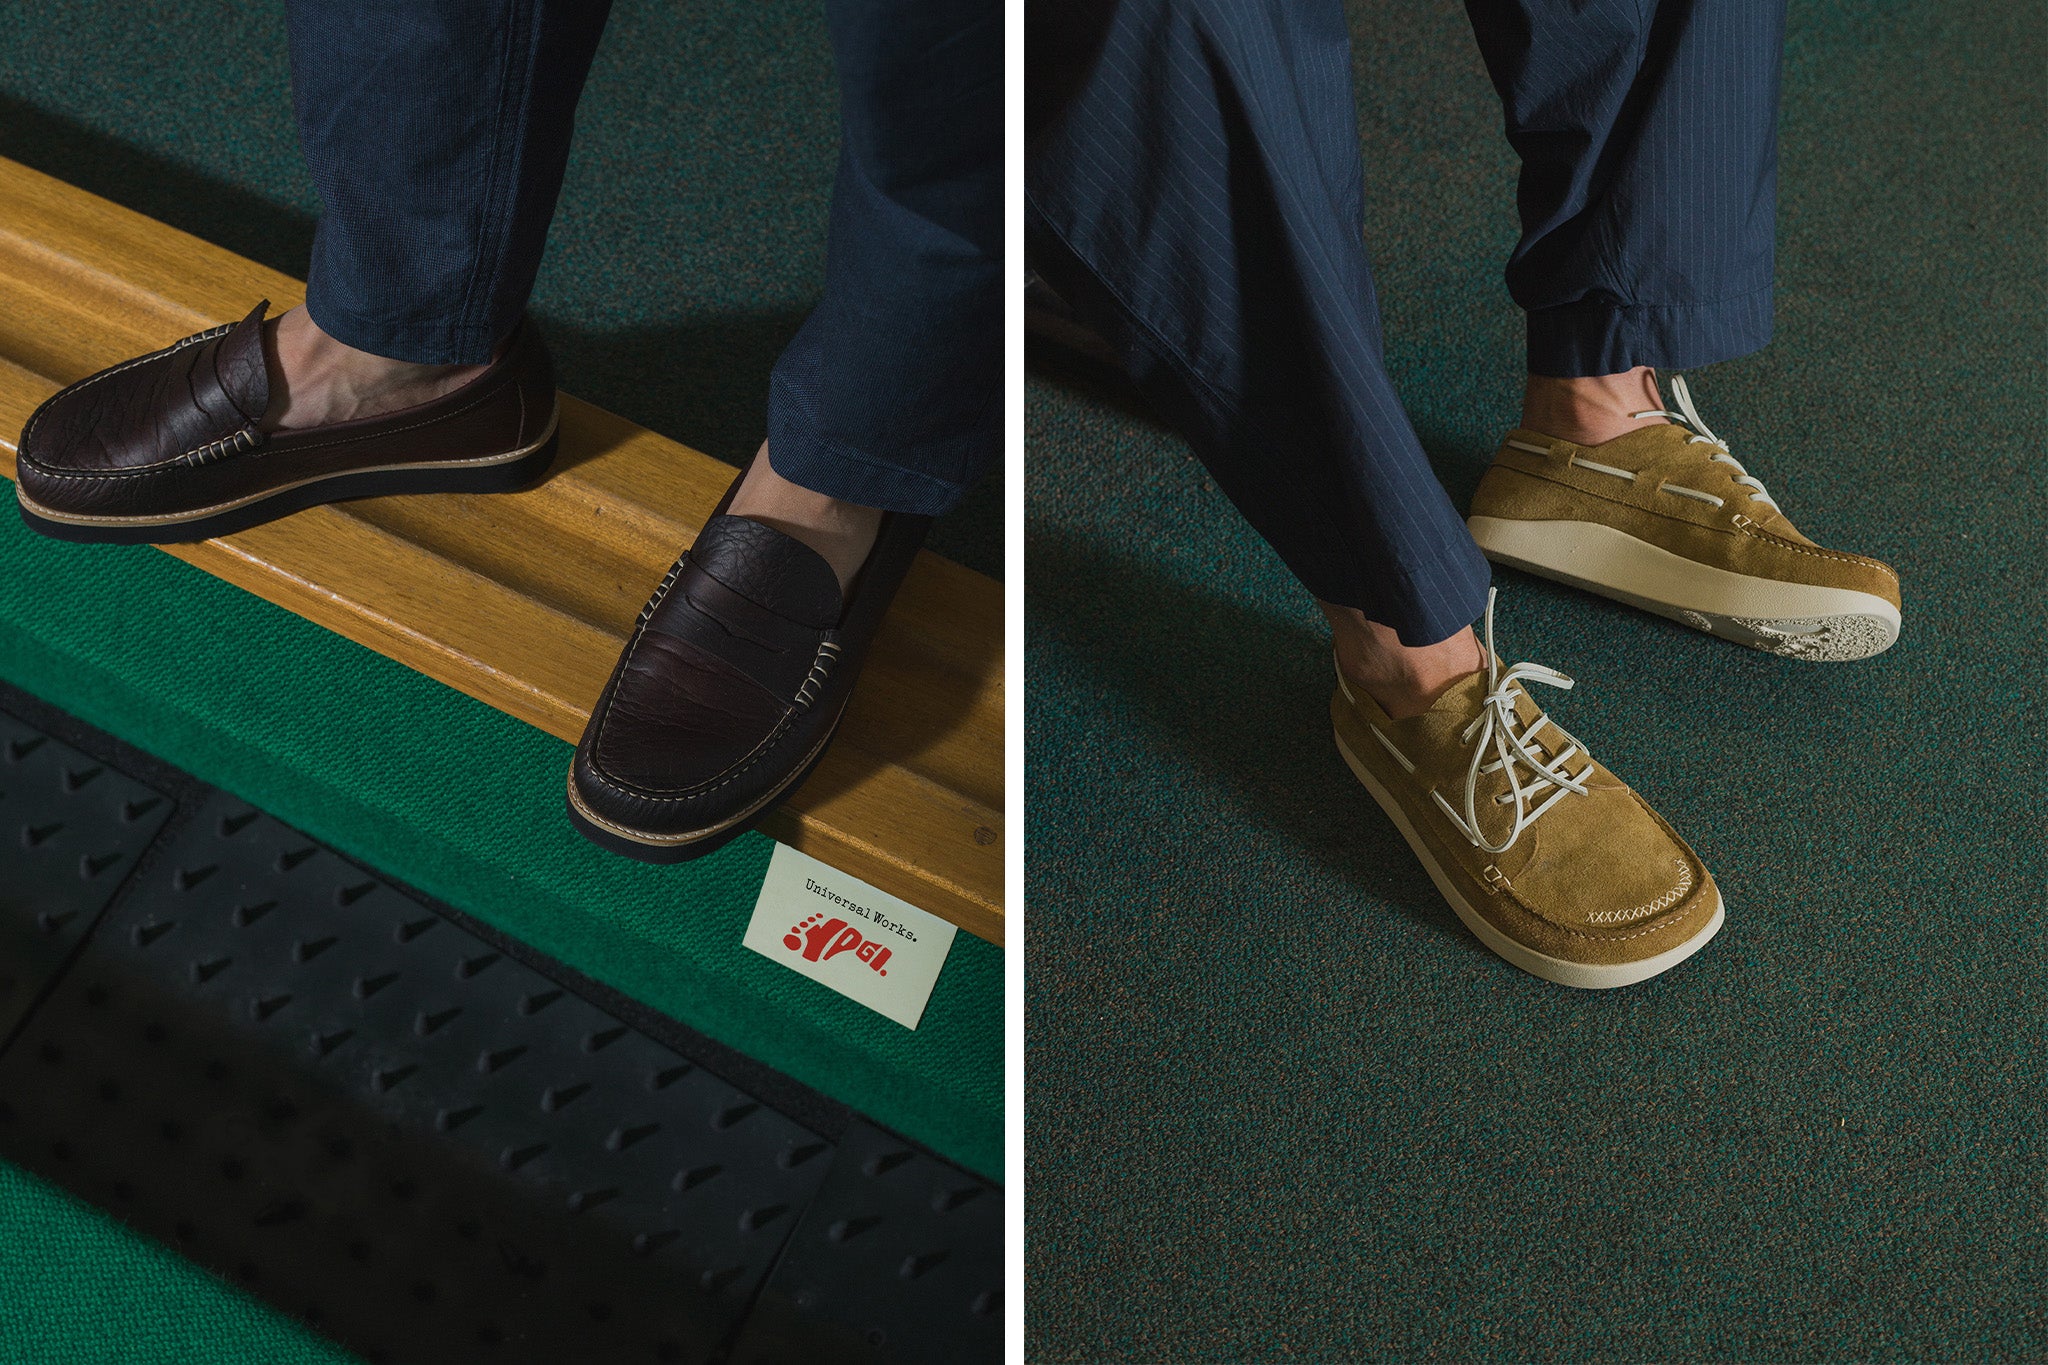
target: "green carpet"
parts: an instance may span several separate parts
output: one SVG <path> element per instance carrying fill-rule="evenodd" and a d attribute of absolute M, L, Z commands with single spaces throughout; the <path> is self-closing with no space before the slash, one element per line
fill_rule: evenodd
<path fill-rule="evenodd" d="M 2048 592 L 2042 379 L 2048 310 L 2048 49 L 2041 6 L 1794 1 L 1784 109 L 1777 338 L 1764 353 L 1691 376 L 1704 416 L 1815 538 L 1891 561 L 1905 580 L 1905 634 L 1892 652 L 1860 665 L 1809 665 L 1750 652 L 1564 587 L 1500 570 L 1500 648 L 1575 674 L 1579 688 L 1542 701 L 1692 840 L 1723 886 L 1730 917 L 1717 943 L 1669 977 L 1611 994 L 1572 993 L 1507 968 L 1465 933 L 1334 751 L 1326 727 L 1329 667 L 1320 616 L 1178 443 L 1118 392 L 1040 372 L 1027 398 L 1028 1318 L 1033 1360 L 1935 1361 L 2048 1359 L 2048 974 L 2042 611 Z M 1460 8 L 1353 3 L 1370 210 L 1392 371 L 1443 480 L 1463 506 L 1519 401 L 1520 325 L 1498 277 L 1514 238 L 1512 158 Z"/>
<path fill-rule="evenodd" d="M 739 941 L 770 845 L 754 836 L 697 865 L 656 870 L 607 856 L 573 835 L 559 809 L 570 747 L 153 550 L 81 550 L 36 540 L 10 519 L 0 526 L 0 675 L 889 1125 L 990 1176 L 1002 1174 L 1002 954 L 962 933 L 918 1031 L 912 1033 L 742 949 Z M 621 0 L 598 56 L 534 309 L 549 331 L 566 390 L 733 462 L 759 442 L 769 367 L 822 287 L 824 218 L 836 150 L 836 99 L 822 14 L 815 8 Z M 303 276 L 317 206 L 293 139 L 281 6 L 266 0 L 187 6 L 70 0 L 0 8 L 0 153 L 278 268 Z M 262 1306 L 19 1174 L 0 1167 L 0 1365 L 34 1362 L 337 1359 Z M 1002 572 L 1000 479 L 993 476 L 933 534 L 933 548 L 986 573 Z"/>
<path fill-rule="evenodd" d="M 571 746 L 150 547 L 76 547 L 45 539 L 0 520 L 0 675 L 73 714 L 236 794 L 377 869 L 414 884 L 592 976 L 985 1172 L 1001 1164 L 1002 953 L 971 934 L 958 936 L 918 1030 L 905 1028 L 742 947 L 740 942 L 773 843 L 754 834 L 697 863 L 659 868 L 610 855 L 574 833 L 560 807 Z"/>
<path fill-rule="evenodd" d="M 111 1216 L 12 1166 L 0 1164 L 0 1361 L 8 1365 L 230 1365 L 349 1365 L 356 1357 L 164 1247 L 134 1235 Z"/>

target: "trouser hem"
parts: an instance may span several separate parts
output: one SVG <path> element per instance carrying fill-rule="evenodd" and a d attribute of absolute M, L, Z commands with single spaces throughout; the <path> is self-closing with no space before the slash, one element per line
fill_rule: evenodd
<path fill-rule="evenodd" d="M 1686 370 L 1753 353 L 1768 344 L 1772 334 L 1772 290 L 1768 287 L 1716 301 L 1678 305 L 1629 305 L 1599 293 L 1565 305 L 1530 311 L 1527 315 L 1527 358 L 1529 373 L 1541 376 L 1575 378 L 1621 373 L 1639 366 Z"/>
<path fill-rule="evenodd" d="M 768 428 L 768 450 L 772 469 L 782 477 L 807 489 L 863 506 L 910 515 L 940 516 L 954 509 L 971 489 L 972 482 L 953 481 L 893 462 L 829 439 L 800 414 L 813 405 L 791 392 L 788 382 L 777 376 L 771 380 Z M 961 458 L 960 467 L 974 467 L 975 462 Z"/>
<path fill-rule="evenodd" d="M 488 365 L 509 329 L 502 331 L 491 327 L 365 319 L 333 304 L 315 282 L 309 287 L 305 306 L 312 319 L 325 334 L 354 348 L 385 358 L 419 364 L 448 365 Z"/>

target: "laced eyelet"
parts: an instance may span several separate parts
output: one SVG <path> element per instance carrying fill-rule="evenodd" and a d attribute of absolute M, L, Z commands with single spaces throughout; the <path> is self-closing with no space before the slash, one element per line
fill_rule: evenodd
<path fill-rule="evenodd" d="M 1717 448 L 1710 456 L 1710 460 L 1732 466 L 1734 483 L 1747 489 L 1749 502 L 1761 502 L 1775 510 L 1779 507 L 1762 482 L 1748 473 L 1743 465 L 1733 457 L 1726 442 L 1714 434 L 1698 415 L 1683 376 L 1674 375 L 1671 379 L 1672 392 L 1679 410 L 1675 412 L 1661 409 L 1631 414 L 1635 418 L 1662 417 L 1685 426 L 1694 433 L 1688 440 L 1687 444 L 1708 444 Z M 1666 489 L 1719 505 L 1723 500 L 1695 490 Z"/>
<path fill-rule="evenodd" d="M 1434 790 L 1431 798 L 1473 846 L 1495 855 L 1511 848 L 1524 830 L 1568 794 L 1586 795 L 1594 765 L 1584 746 L 1539 711 L 1527 727 L 1517 732 L 1517 699 L 1526 695 L 1520 684 L 1535 681 L 1567 691 L 1576 684 L 1569 676 L 1537 664 L 1522 661 L 1502 670 L 1493 639 L 1493 609 L 1497 590 L 1490 588 L 1484 624 L 1488 690 L 1477 717 L 1466 727 L 1461 738 L 1475 744 L 1466 776 L 1463 814 Z M 1481 774 L 1502 771 L 1511 789 L 1495 798 L 1496 804 L 1514 804 L 1515 819 L 1504 843 L 1491 843 L 1481 834 L 1477 811 L 1477 786 Z M 1557 729 L 1564 745 L 1553 759 L 1536 747 L 1536 734 L 1545 728 Z M 1524 804 L 1529 796 L 1547 786 L 1556 790 L 1532 810 Z M 1575 754 L 1586 758 L 1586 766 L 1574 775 L 1564 767 Z M 1515 772 L 1518 762 L 1530 769 L 1531 785 L 1525 788 Z M 1489 742 L 1497 757 L 1487 763 Z"/>

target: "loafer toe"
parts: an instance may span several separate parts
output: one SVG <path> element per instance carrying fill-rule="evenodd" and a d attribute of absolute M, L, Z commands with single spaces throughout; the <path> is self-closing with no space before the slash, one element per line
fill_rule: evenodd
<path fill-rule="evenodd" d="M 628 834 L 685 841 L 693 831 L 717 831 L 756 808 L 786 775 L 778 766 L 779 753 L 797 716 L 788 704 L 764 690 L 731 664 L 691 642 L 651 632 L 639 641 L 576 763 L 575 797 L 587 816 Z"/>

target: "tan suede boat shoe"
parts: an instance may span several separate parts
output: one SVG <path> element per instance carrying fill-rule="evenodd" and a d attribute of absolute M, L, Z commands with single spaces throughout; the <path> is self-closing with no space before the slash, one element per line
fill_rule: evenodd
<path fill-rule="evenodd" d="M 1683 377 L 1672 377 L 1672 394 L 1679 410 L 1633 414 L 1672 419 L 1588 448 L 1522 428 L 1509 433 L 1475 495 L 1467 526 L 1489 559 L 1606 595 L 1746 645 L 1802 660 L 1845 661 L 1870 657 L 1892 646 L 1900 631 L 1901 605 L 1898 576 L 1889 566 L 1868 557 L 1821 548 L 1796 529 L 1759 480 L 1751 476 L 1698 417 Z"/>
<path fill-rule="evenodd" d="M 1485 625 L 1487 669 L 1453 686 L 1423 715 L 1397 720 L 1341 675 L 1331 705 L 1337 745 L 1345 762 L 1400 830 L 1457 916 L 1488 948 L 1517 967 L 1553 982 L 1583 989 L 1630 985 L 1669 970 L 1701 949 L 1722 926 L 1725 911 L 1715 882 L 1692 849 L 1635 793 L 1544 714 L 1523 686 L 1533 682 L 1569 689 L 1572 679 L 1533 662 L 1503 666 L 1494 650 L 1490 594 Z"/>

